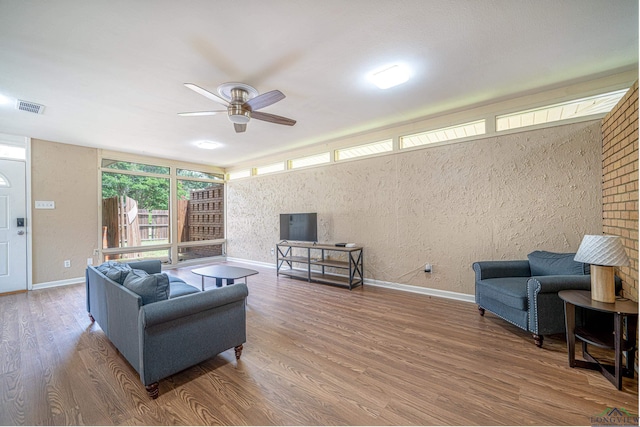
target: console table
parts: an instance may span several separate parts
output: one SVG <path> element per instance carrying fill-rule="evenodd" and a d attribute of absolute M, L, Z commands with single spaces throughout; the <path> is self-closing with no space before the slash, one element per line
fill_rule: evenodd
<path fill-rule="evenodd" d="M 570 367 L 578 367 L 599 370 L 619 391 L 622 387 L 622 376 L 633 378 L 634 374 L 633 365 L 635 359 L 637 326 L 638 322 L 638 304 L 634 301 L 617 299 L 614 303 L 605 303 L 592 300 L 590 291 L 580 290 L 563 290 L 557 294 L 565 303 L 566 336 L 567 342 L 569 363 Z M 614 319 L 613 324 L 608 330 L 597 331 L 581 326 L 576 327 L 576 307 L 612 314 Z M 589 344 L 602 348 L 614 350 L 614 367 L 597 361 L 588 351 Z M 575 360 L 575 339 L 582 341 L 583 360 Z M 626 362 L 624 368 L 622 364 L 622 352 L 626 353 Z M 623 326 L 626 318 L 626 328 Z"/>
<path fill-rule="evenodd" d="M 341 247 L 332 245 L 299 243 L 278 243 L 277 248 L 277 275 L 282 274 L 293 278 L 345 287 L 351 290 L 355 287 L 363 285 L 363 247 Z M 294 268 L 294 264 L 302 265 L 304 268 Z M 348 274 L 339 274 L 338 271 L 343 271 Z M 330 273 L 327 269 L 331 269 Z"/>

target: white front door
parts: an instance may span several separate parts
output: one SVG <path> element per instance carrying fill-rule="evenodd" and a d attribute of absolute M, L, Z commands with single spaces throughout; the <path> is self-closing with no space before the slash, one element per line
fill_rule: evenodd
<path fill-rule="evenodd" d="M 26 190 L 25 162 L 20 161 L 0 160 L 0 294 L 15 291 L 27 290 L 27 263 Z M 22 218 L 22 225 L 18 222 Z"/>

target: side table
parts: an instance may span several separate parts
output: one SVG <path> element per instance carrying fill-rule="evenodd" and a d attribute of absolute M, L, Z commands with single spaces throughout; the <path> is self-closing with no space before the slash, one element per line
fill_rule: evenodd
<path fill-rule="evenodd" d="M 633 365 L 635 359 L 637 326 L 638 322 L 638 304 L 634 301 L 617 299 L 614 303 L 604 303 L 592 300 L 590 291 L 581 290 L 562 290 L 557 295 L 564 301 L 565 309 L 566 335 L 568 352 L 569 366 L 598 370 L 619 390 L 622 388 L 622 376 L 633 378 L 634 374 Z M 614 321 L 611 329 L 603 333 L 599 331 L 591 330 L 587 327 L 576 327 L 576 307 L 580 307 L 586 310 L 591 310 L 613 314 Z M 602 348 L 613 349 L 615 361 L 614 366 L 601 363 L 588 352 L 588 344 Z M 576 338 L 582 342 L 583 358 L 586 360 L 575 360 L 575 342 Z M 626 362 L 624 368 L 622 364 L 622 353 L 626 353 Z M 626 329 L 622 323 L 626 317 Z"/>

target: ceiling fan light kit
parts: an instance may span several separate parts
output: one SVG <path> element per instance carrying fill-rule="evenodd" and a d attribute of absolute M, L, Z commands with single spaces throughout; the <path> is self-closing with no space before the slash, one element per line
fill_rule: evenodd
<path fill-rule="evenodd" d="M 250 118 L 250 110 L 244 106 L 248 100 L 255 97 L 257 93 L 255 89 L 247 85 L 241 85 L 243 86 L 232 87 L 229 92 L 230 94 L 230 105 L 228 109 L 228 116 L 231 122 L 239 124 L 245 124 L 249 122 Z M 217 89 L 220 94 L 226 93 L 223 89 L 223 85 Z"/>
<path fill-rule="evenodd" d="M 297 122 L 295 120 L 271 114 L 255 111 L 273 104 L 285 98 L 284 94 L 278 90 L 274 90 L 260 95 L 256 89 L 248 85 L 241 83 L 230 82 L 220 85 L 217 89 L 219 96 L 200 87 L 191 83 L 184 83 L 186 87 L 226 107 L 229 120 L 234 124 L 234 128 L 237 133 L 244 132 L 247 124 L 251 118 L 278 124 L 292 126 Z M 203 112 L 177 113 L 182 116 L 191 116 L 212 115 L 222 111 L 207 111 Z"/>
<path fill-rule="evenodd" d="M 228 114 L 230 121 L 237 124 L 245 124 L 249 122 L 250 118 L 249 112 L 240 110 L 236 111 L 232 111 L 230 110 Z"/>

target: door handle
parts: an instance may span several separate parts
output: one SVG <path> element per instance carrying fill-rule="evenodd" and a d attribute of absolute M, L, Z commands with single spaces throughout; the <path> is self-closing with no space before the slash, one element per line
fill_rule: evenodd
<path fill-rule="evenodd" d="M 20 235 L 24 235 L 26 233 L 22 230 L 21 230 L 16 234 Z"/>

